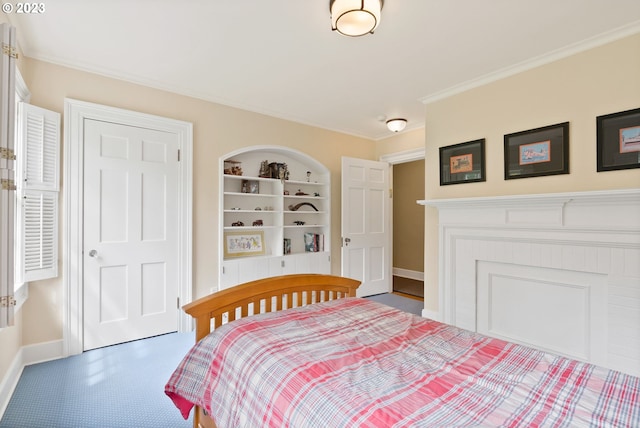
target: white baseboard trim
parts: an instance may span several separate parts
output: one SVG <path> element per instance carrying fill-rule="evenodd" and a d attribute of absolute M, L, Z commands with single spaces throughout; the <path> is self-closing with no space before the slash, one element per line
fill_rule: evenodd
<path fill-rule="evenodd" d="M 25 366 L 37 363 L 58 359 L 64 357 L 63 350 L 63 340 L 56 340 L 37 344 L 24 346 L 20 348 L 0 384 L 0 419 L 1 419 L 7 407 Z"/>
<path fill-rule="evenodd" d="M 432 320 L 442 322 L 440 318 L 440 314 L 438 311 L 434 311 L 425 309 L 423 309 L 421 313 L 422 317 L 432 319 Z"/>
<path fill-rule="evenodd" d="M 22 349 L 17 354 L 4 377 L 0 383 L 0 401 L 0 419 L 1 419 L 8 405 L 12 395 L 16 387 L 24 366 L 22 362 Z"/>
<path fill-rule="evenodd" d="M 57 359 L 64 357 L 63 348 L 63 339 L 24 346 L 21 348 L 23 361 L 24 366 Z"/>
<path fill-rule="evenodd" d="M 415 280 L 420 281 L 424 281 L 424 272 L 410 270 L 406 269 L 398 268 L 393 268 L 392 271 L 392 275 L 396 276 Z"/>

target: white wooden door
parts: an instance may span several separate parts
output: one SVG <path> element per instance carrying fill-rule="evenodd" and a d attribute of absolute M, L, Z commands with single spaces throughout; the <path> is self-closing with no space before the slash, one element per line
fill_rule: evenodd
<path fill-rule="evenodd" d="M 178 197 L 179 168 L 177 134 L 94 120 L 86 120 L 84 131 L 84 266 L 84 350 L 152 336 L 177 330 L 178 320 L 177 302 L 179 282 Z"/>
<path fill-rule="evenodd" d="M 341 214 L 342 236 L 341 262 L 343 276 L 360 280 L 362 284 L 357 291 L 359 297 L 391 292 L 392 288 L 391 269 L 390 198 L 389 165 L 384 162 L 342 157 L 342 210 Z"/>

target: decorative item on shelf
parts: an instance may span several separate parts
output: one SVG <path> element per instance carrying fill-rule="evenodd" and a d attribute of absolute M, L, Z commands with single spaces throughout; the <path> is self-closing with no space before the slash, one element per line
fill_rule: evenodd
<path fill-rule="evenodd" d="M 264 231 L 254 231 L 248 232 L 240 231 L 224 232 L 224 258 L 264 255 L 266 252 L 264 244 Z"/>
<path fill-rule="evenodd" d="M 286 196 L 290 194 L 291 193 L 287 190 L 284 190 L 283 194 Z"/>
<path fill-rule="evenodd" d="M 259 219 L 258 219 L 254 221 L 253 220 L 252 226 L 263 226 L 263 220 Z"/>
<path fill-rule="evenodd" d="M 304 235 L 305 252 L 315 252 L 324 251 L 324 234 L 318 234 L 309 232 L 305 232 Z"/>
<path fill-rule="evenodd" d="M 242 180 L 242 184 L 241 191 L 243 193 L 259 194 L 259 181 L 255 180 Z"/>
<path fill-rule="evenodd" d="M 244 226 L 244 223 L 241 221 L 236 221 L 231 224 L 231 226 L 238 227 Z"/>
<path fill-rule="evenodd" d="M 305 224 L 305 223 L 306 222 L 297 220 L 293 222 L 296 225 L 301 226 Z"/>
<path fill-rule="evenodd" d="M 310 182 L 311 171 L 307 171 L 306 174 L 307 178 L 307 182 Z"/>
<path fill-rule="evenodd" d="M 243 175 L 242 166 L 241 168 L 242 163 L 238 161 L 229 160 L 225 160 L 224 163 L 224 174 L 241 176 Z"/>
<path fill-rule="evenodd" d="M 259 177 L 264 178 L 272 178 L 271 175 L 270 168 L 268 160 L 263 160 L 265 161 L 262 161 L 260 166 Z"/>
<path fill-rule="evenodd" d="M 289 176 L 289 171 L 286 163 L 272 162 L 268 164 L 270 172 L 270 178 L 273 178 L 283 180 L 288 180 Z"/>
<path fill-rule="evenodd" d="M 241 210 L 241 208 L 239 207 L 232 207 L 231 210 Z"/>
<path fill-rule="evenodd" d="M 307 196 L 308 194 L 304 192 L 300 189 L 298 189 L 298 191 L 294 194 L 297 196 Z"/>
<path fill-rule="evenodd" d="M 262 208 L 258 206 L 259 207 L 255 207 L 254 210 L 257 211 L 261 211 L 262 209 Z"/>
<path fill-rule="evenodd" d="M 320 197 L 320 193 L 318 192 L 314 192 L 314 196 L 316 197 Z"/>
<path fill-rule="evenodd" d="M 283 243 L 283 254 L 291 254 L 291 239 L 289 238 L 284 238 Z"/>
<path fill-rule="evenodd" d="M 299 210 L 302 206 L 308 206 L 312 207 L 315 211 L 319 211 L 318 210 L 312 203 L 308 202 L 302 202 L 295 205 L 289 205 L 288 208 L 291 211 L 295 211 Z"/>

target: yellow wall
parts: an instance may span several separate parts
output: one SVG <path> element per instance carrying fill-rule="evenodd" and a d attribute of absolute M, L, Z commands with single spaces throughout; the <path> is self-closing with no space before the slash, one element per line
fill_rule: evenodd
<path fill-rule="evenodd" d="M 223 155 L 243 147 L 255 145 L 277 145 L 290 147 L 310 155 L 330 169 L 332 182 L 332 242 L 340 242 L 340 178 L 341 156 L 375 159 L 375 145 L 372 141 L 295 123 L 141 86 L 32 59 L 26 59 L 24 78 L 32 94 L 32 104 L 63 113 L 65 97 L 187 121 L 194 124 L 193 207 L 193 265 L 194 297 L 202 296 L 216 285 L 218 273 L 218 216 L 219 160 Z M 58 279 L 30 284 L 31 295 L 24 308 L 23 345 L 62 339 L 62 281 Z M 340 274 L 340 249 L 337 245 L 332 248 L 332 273 Z"/>
<path fill-rule="evenodd" d="M 423 272 L 424 264 L 424 207 L 415 202 L 424 199 L 424 178 L 425 164 L 424 159 L 393 165 L 393 267 L 419 272 Z"/>
<path fill-rule="evenodd" d="M 427 199 L 582 191 L 640 187 L 640 169 L 596 173 L 596 116 L 627 110 L 640 107 L 640 33 L 632 36 L 465 92 L 430 104 L 426 105 L 425 195 Z M 503 135 L 511 133 L 559 123 L 570 121 L 570 174 L 554 176 L 518 179 L 505 181 L 503 163 Z M 486 156 L 487 182 L 439 186 L 438 148 L 481 138 L 486 138 Z M 425 288 L 425 308 L 434 311 L 438 310 L 438 244 L 437 209 L 426 207 Z"/>

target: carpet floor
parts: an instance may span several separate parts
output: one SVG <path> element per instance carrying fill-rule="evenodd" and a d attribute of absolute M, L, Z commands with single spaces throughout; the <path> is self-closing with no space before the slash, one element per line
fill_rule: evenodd
<path fill-rule="evenodd" d="M 78 355 L 25 367 L 15 390 L 0 422 L 0 428 L 152 428 L 172 428 L 191 427 L 193 422 L 183 420 L 179 412 L 164 392 L 164 386 L 171 374 L 193 343 L 194 333 L 171 333 L 164 335 L 88 351 Z M 391 294 L 382 294 L 369 298 L 405 311 L 420 315 L 423 305 L 422 301 Z"/>

